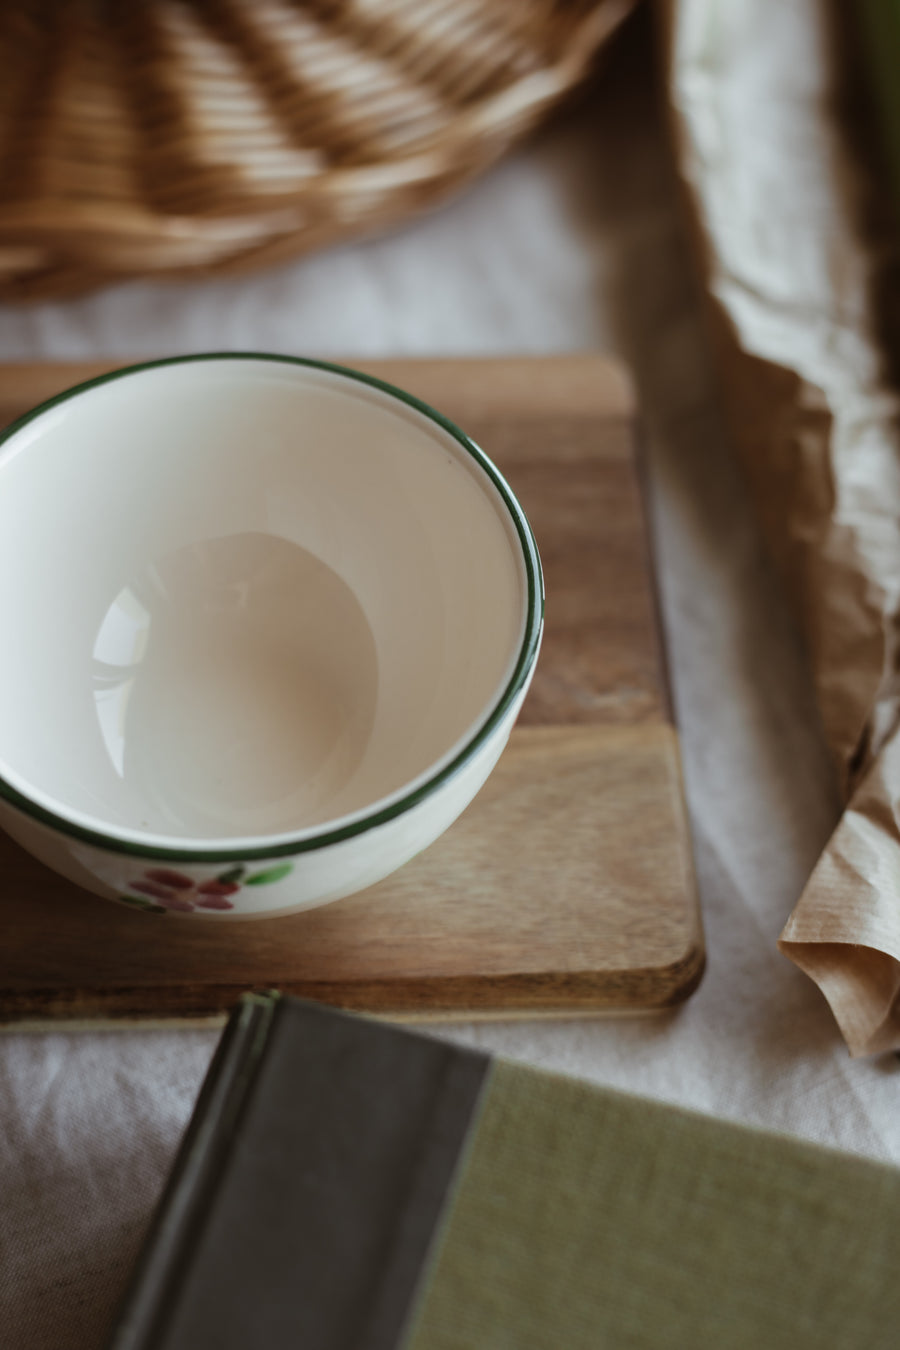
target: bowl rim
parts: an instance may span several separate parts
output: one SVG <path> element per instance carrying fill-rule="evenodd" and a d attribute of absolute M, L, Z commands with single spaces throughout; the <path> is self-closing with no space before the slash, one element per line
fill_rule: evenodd
<path fill-rule="evenodd" d="M 371 387 L 413 409 L 448 433 L 491 480 L 512 520 L 521 549 L 526 579 L 525 625 L 514 666 L 507 684 L 452 758 L 431 774 L 426 768 L 406 791 L 403 787 L 369 807 L 335 821 L 334 825 L 304 827 L 287 839 L 283 831 L 277 844 L 251 843 L 265 835 L 247 836 L 249 847 L 217 846 L 210 843 L 160 845 L 85 826 L 32 800 L 0 775 L 0 798 L 43 825 L 98 848 L 137 858 L 198 864 L 255 861 L 293 857 L 354 838 L 407 813 L 464 769 L 490 738 L 529 681 L 541 643 L 545 603 L 543 572 L 536 542 L 529 520 L 506 480 L 489 456 L 448 417 L 408 392 L 371 374 L 331 361 L 274 353 L 244 350 L 193 353 L 130 364 L 80 382 L 43 401 L 0 430 L 0 467 L 5 443 L 38 417 L 91 389 L 147 370 L 211 361 L 264 361 L 322 371 Z"/>

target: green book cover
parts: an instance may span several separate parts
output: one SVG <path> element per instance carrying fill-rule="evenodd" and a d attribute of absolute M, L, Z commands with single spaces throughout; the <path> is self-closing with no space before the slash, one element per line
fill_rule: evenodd
<path fill-rule="evenodd" d="M 873 1350 L 896 1346 L 900 1332 L 900 1171 L 873 1162 L 508 1063 L 419 1034 L 287 998 L 247 998 L 232 1018 L 215 1057 L 111 1340 L 109 1350 L 600 1350 L 761 1350 Z"/>

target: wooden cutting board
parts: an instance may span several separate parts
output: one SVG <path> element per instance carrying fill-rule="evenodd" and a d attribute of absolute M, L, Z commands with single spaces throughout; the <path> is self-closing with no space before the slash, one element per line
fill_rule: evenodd
<path fill-rule="evenodd" d="M 534 684 L 507 750 L 485 788 L 447 835 L 390 879 L 357 896 L 297 916 L 218 924 L 137 913 L 79 892 L 0 835 L 0 1019 L 6 1024 L 63 1019 L 189 1019 L 221 1016 L 246 989 L 270 987 L 356 1009 L 398 1016 L 542 1015 L 664 1007 L 684 999 L 700 981 L 704 952 L 681 782 L 678 742 L 668 698 L 636 454 L 634 397 L 621 368 L 593 355 L 556 358 L 354 363 L 423 397 L 463 426 L 500 465 L 531 518 L 546 569 L 547 632 Z M 87 366 L 37 365 L 0 368 L 0 425 L 58 390 L 110 367 L 97 363 Z"/>

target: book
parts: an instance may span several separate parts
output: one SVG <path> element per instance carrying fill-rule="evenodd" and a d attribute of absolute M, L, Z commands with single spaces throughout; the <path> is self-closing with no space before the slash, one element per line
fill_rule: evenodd
<path fill-rule="evenodd" d="M 215 1055 L 110 1340 L 109 1350 L 587 1350 L 844 1348 L 896 1346 L 900 1318 L 900 1169 L 515 1064 L 405 1029 L 275 994 L 247 997 L 232 1015 Z"/>

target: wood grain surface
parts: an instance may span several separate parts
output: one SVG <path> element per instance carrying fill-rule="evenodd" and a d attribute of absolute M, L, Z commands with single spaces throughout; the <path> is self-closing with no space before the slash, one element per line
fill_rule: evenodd
<path fill-rule="evenodd" d="M 495 360 L 353 362 L 421 396 L 460 423 L 501 467 L 531 518 L 542 554 L 548 591 L 545 641 L 534 683 L 507 750 L 485 788 L 447 835 L 393 877 L 358 895 L 301 915 L 253 921 L 160 920 L 80 893 L 0 835 L 0 1018 L 8 1024 L 55 1019 L 201 1018 L 222 1015 L 247 988 L 271 987 L 386 1015 L 534 1015 L 663 1007 L 685 998 L 700 980 L 704 951 L 682 791 L 677 736 L 671 718 L 635 451 L 635 406 L 630 384 L 619 366 L 594 356 Z M 58 390 L 110 366 L 37 365 L 0 368 L 0 424 Z"/>

